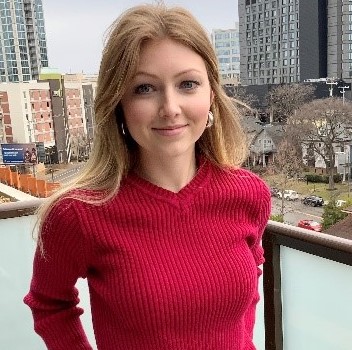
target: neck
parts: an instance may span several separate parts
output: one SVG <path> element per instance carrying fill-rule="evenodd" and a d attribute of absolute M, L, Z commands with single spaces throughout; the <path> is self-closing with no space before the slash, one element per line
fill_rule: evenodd
<path fill-rule="evenodd" d="M 196 173 L 197 167 L 195 153 L 190 156 L 184 157 L 176 157 L 173 159 L 164 159 L 149 157 L 147 158 L 141 157 L 138 164 L 135 169 L 135 172 L 141 177 L 157 186 L 176 193 L 180 191 L 184 187 L 192 180 Z"/>

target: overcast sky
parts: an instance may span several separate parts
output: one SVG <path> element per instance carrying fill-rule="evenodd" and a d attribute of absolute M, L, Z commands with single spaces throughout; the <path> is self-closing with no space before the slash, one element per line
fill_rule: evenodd
<path fill-rule="evenodd" d="M 153 0 L 141 1 L 133 0 L 43 0 L 43 4 L 47 39 L 49 66 L 53 68 L 57 68 L 63 73 L 74 73 L 83 72 L 89 74 L 98 72 L 103 42 L 104 34 L 115 18 L 124 10 L 132 6 L 144 3 L 153 3 Z M 164 0 L 167 5 L 178 5 L 189 9 L 210 34 L 212 29 L 226 29 L 233 28 L 238 18 L 237 0 L 215 0 L 211 1 L 197 0 Z"/>

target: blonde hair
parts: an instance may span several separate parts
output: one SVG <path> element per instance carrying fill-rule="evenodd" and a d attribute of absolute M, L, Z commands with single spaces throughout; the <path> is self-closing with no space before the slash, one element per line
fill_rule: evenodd
<path fill-rule="evenodd" d="M 71 184 L 53 195 L 39 210 L 39 219 L 41 224 L 49 211 L 59 198 L 68 196 L 98 204 L 109 199 L 117 193 L 122 179 L 131 169 L 136 159 L 136 146 L 133 140 L 122 135 L 121 124 L 124 118 L 120 103 L 128 83 L 132 78 L 137 68 L 141 47 L 146 41 L 167 38 L 174 40 L 190 48 L 201 56 L 205 63 L 211 88 L 215 95 L 211 108 L 214 116 L 214 123 L 212 127 L 206 129 L 196 145 L 197 152 L 202 154 L 213 163 L 221 167 L 237 167 L 243 162 L 247 154 L 243 132 L 239 122 L 238 112 L 233 103 L 225 94 L 220 84 L 217 58 L 206 31 L 190 13 L 183 8 L 175 7 L 168 8 L 164 5 L 142 5 L 131 8 L 123 13 L 112 25 L 104 48 L 100 67 L 95 105 L 95 124 L 94 146 L 89 160 L 79 177 Z M 100 193 L 100 196 L 87 196 L 91 192 Z M 77 189 L 84 189 L 89 191 L 72 191 Z"/>

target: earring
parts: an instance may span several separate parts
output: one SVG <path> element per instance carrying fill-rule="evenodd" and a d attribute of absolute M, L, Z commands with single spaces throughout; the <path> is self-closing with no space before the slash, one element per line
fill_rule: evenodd
<path fill-rule="evenodd" d="M 125 135 L 126 135 L 123 122 L 122 121 L 121 126 L 122 134 Z"/>
<path fill-rule="evenodd" d="M 206 128 L 210 128 L 214 123 L 214 116 L 212 112 L 210 110 L 208 113 L 208 118 L 206 126 Z"/>

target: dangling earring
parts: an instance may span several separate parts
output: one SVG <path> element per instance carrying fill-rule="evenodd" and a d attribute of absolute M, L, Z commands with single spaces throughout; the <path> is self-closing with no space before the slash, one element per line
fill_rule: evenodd
<path fill-rule="evenodd" d="M 210 110 L 208 113 L 208 118 L 206 126 L 206 128 L 210 128 L 214 123 L 214 116 L 212 112 Z"/>
<path fill-rule="evenodd" d="M 121 122 L 121 126 L 122 134 L 125 135 L 126 135 L 123 122 Z"/>

